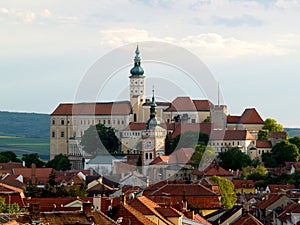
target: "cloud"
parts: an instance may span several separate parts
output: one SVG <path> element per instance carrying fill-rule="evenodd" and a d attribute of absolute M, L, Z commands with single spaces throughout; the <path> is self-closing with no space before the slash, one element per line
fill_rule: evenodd
<path fill-rule="evenodd" d="M 300 0 L 277 0 L 275 4 L 276 7 L 277 5 L 277 7 L 286 9 L 287 8 L 296 8 L 300 7 Z"/>
<path fill-rule="evenodd" d="M 241 15 L 243 16 L 231 18 L 221 17 L 216 16 L 212 17 L 213 23 L 217 25 L 223 25 L 231 27 L 245 26 L 243 25 L 250 26 L 258 26 L 262 25 L 263 22 L 261 20 L 254 17 L 250 15 Z"/>
<path fill-rule="evenodd" d="M 36 13 L 30 10 L 12 9 L 4 8 L 0 8 L 0 16 L 3 18 L 10 19 L 8 20 L 13 20 L 13 21 L 18 23 L 19 22 L 31 23 L 35 21 L 36 17 Z"/>
<path fill-rule="evenodd" d="M 207 33 L 195 35 L 191 35 L 180 38 L 168 37 L 158 37 L 144 29 L 139 29 L 132 28 L 128 29 L 115 29 L 101 30 L 100 35 L 101 45 L 109 45 L 112 47 L 119 47 L 119 46 L 134 42 L 153 41 L 157 41 L 166 42 L 188 48 L 199 53 L 202 56 L 213 58 L 232 58 L 244 56 L 281 56 L 290 54 L 290 50 L 275 45 L 271 43 L 259 43 L 243 41 L 233 37 L 223 37 L 222 35 L 215 33 Z"/>

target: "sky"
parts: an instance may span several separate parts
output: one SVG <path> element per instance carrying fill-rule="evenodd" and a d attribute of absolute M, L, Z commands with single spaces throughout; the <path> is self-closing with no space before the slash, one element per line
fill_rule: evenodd
<path fill-rule="evenodd" d="M 1 75 L 0 90 L 0 111 L 52 113 L 60 102 L 74 102 L 82 83 L 93 66 L 112 52 L 129 45 L 128 52 L 129 62 L 133 60 L 136 43 L 139 43 L 143 65 L 146 75 L 151 82 L 147 82 L 147 95 L 151 96 L 152 85 L 156 85 L 155 92 L 164 100 L 172 101 L 172 96 L 188 94 L 195 99 L 205 98 L 194 85 L 184 87 L 185 80 L 177 76 L 181 71 L 173 66 L 147 61 L 147 42 L 170 44 L 189 51 L 205 65 L 219 85 L 222 99 L 227 106 L 229 115 L 241 115 L 245 108 L 255 107 L 263 119 L 273 118 L 286 127 L 300 127 L 299 111 L 300 57 L 300 0 L 187 0 L 183 1 L 169 0 L 119 0 L 111 1 L 91 0 L 87 1 L 71 0 L 25 0 L 21 1 L 12 0 L 0 2 L 0 71 Z M 114 100 L 116 90 L 129 85 L 128 77 L 130 65 L 125 65 L 117 71 L 120 79 L 116 79 L 116 86 L 107 87 L 101 100 Z M 184 92 L 177 93 L 177 86 L 171 85 L 166 88 L 159 84 L 161 80 L 182 83 Z M 126 87 L 119 96 L 126 100 Z M 106 77 L 99 68 L 99 77 Z M 115 63 L 115 59 L 110 59 Z"/>

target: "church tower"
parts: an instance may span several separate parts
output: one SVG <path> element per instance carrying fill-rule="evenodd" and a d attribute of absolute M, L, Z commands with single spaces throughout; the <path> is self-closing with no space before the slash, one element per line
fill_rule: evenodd
<path fill-rule="evenodd" d="M 136 122 L 141 122 L 142 120 L 142 106 L 144 102 L 145 104 L 145 80 L 144 71 L 142 67 L 141 66 L 141 61 L 139 47 L 137 46 L 135 53 L 134 63 L 134 67 L 130 70 L 131 76 L 129 77 L 130 79 L 130 100 L 133 110 L 133 121 Z"/>
<path fill-rule="evenodd" d="M 156 157 L 160 156 L 165 155 L 165 140 L 167 132 L 166 129 L 163 128 L 159 126 L 160 122 L 157 120 L 156 115 L 156 106 L 154 95 L 154 89 L 153 91 L 153 95 L 150 107 L 150 118 L 148 119 L 146 129 L 142 131 L 142 165 L 145 166 L 150 164 Z"/>

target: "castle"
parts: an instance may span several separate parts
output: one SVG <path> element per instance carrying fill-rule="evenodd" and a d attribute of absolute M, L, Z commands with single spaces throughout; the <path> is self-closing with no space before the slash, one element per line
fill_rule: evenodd
<path fill-rule="evenodd" d="M 129 101 L 82 103 L 61 103 L 53 112 L 50 117 L 51 122 L 50 129 L 50 159 L 53 159 L 56 155 L 61 154 L 67 155 L 71 162 L 74 168 L 82 168 L 82 160 L 85 156 L 80 145 L 81 138 L 85 131 L 92 125 L 100 123 L 108 127 L 113 127 L 116 131 L 116 135 L 120 138 L 122 146 L 122 152 L 125 154 L 142 154 L 143 165 L 147 165 L 157 157 L 164 154 L 164 142 L 167 134 L 173 136 L 188 130 L 201 131 L 208 133 L 214 130 L 221 130 L 227 132 L 227 130 L 245 130 L 246 132 L 240 134 L 239 139 L 250 139 L 246 146 L 242 146 L 245 153 L 249 147 L 249 143 L 256 139 L 257 132 L 263 127 L 263 121 L 255 109 L 248 109 L 239 117 L 227 116 L 227 105 L 215 105 L 208 100 L 204 100 L 192 99 L 187 96 L 176 96 L 172 102 L 156 102 L 154 92 L 151 100 L 146 98 L 146 78 L 144 70 L 141 65 L 141 60 L 139 47 L 137 46 L 134 59 L 134 64 L 129 76 L 130 88 Z M 226 137 L 232 146 L 240 146 L 240 141 L 236 140 L 235 134 L 229 134 Z M 222 140 L 212 138 L 209 145 L 216 145 L 216 151 L 223 151 L 221 145 Z"/>

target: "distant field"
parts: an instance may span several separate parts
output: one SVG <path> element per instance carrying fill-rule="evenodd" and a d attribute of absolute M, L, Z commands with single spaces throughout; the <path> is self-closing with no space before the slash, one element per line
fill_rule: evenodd
<path fill-rule="evenodd" d="M 21 159 L 23 154 L 25 154 L 38 153 L 41 159 L 45 160 L 49 160 L 50 149 L 49 138 L 26 138 L 22 137 L 6 136 L 0 136 L 0 152 L 8 151 L 12 151 L 13 152 Z"/>

